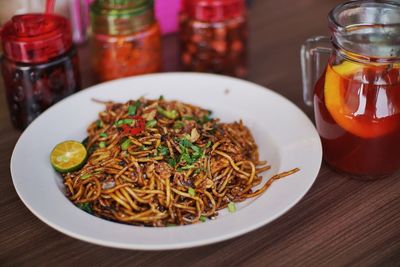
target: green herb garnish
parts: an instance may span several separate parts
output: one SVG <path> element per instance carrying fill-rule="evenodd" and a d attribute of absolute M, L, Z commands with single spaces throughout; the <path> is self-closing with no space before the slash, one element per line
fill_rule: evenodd
<path fill-rule="evenodd" d="M 228 205 L 228 211 L 232 213 L 236 211 L 236 206 L 234 202 L 230 202 Z"/>
<path fill-rule="evenodd" d="M 202 215 L 201 215 L 199 219 L 201 222 L 206 222 L 207 217 L 206 217 Z"/>
<path fill-rule="evenodd" d="M 185 148 L 189 148 L 194 145 L 187 139 L 185 138 L 181 138 L 179 139 L 178 140 L 179 145 Z"/>
<path fill-rule="evenodd" d="M 204 124 L 212 120 L 211 119 L 209 116 L 209 115 L 204 115 L 202 120 L 202 124 Z"/>
<path fill-rule="evenodd" d="M 119 120 L 116 122 L 115 123 L 116 126 L 118 127 L 124 124 L 126 124 L 131 125 L 134 121 L 133 119 L 127 118 L 128 119 L 123 119 Z"/>
<path fill-rule="evenodd" d="M 99 134 L 100 137 L 104 137 L 105 138 L 109 136 L 105 133 L 103 132 Z"/>
<path fill-rule="evenodd" d="M 126 124 L 131 125 L 132 124 L 134 120 L 132 119 L 124 119 L 123 122 L 123 124 Z"/>
<path fill-rule="evenodd" d="M 77 203 L 76 206 L 86 212 L 92 214 L 93 212 L 91 206 L 91 204 L 87 202 L 83 203 Z"/>
<path fill-rule="evenodd" d="M 157 123 L 157 120 L 153 120 L 155 119 L 148 121 L 146 124 L 146 128 L 150 128 L 154 127 Z"/>
<path fill-rule="evenodd" d="M 190 194 L 193 198 L 196 194 L 196 191 L 191 187 L 189 187 L 188 190 L 189 196 Z"/>
<path fill-rule="evenodd" d="M 121 145 L 121 149 L 125 151 L 126 150 L 132 145 L 132 143 L 130 139 L 126 139 Z"/>
<path fill-rule="evenodd" d="M 196 168 L 195 167 L 194 165 L 193 165 L 188 165 L 184 166 L 180 169 L 185 170 Z"/>
<path fill-rule="evenodd" d="M 87 148 L 88 143 L 89 141 L 89 137 L 85 137 L 87 138 L 83 139 L 81 143 Z"/>
<path fill-rule="evenodd" d="M 106 147 L 106 143 L 103 141 L 99 143 L 99 147 L 101 148 L 105 148 Z"/>
<path fill-rule="evenodd" d="M 175 110 L 168 111 L 164 109 L 159 106 L 157 106 L 157 111 L 162 115 L 170 119 L 176 119 L 178 116 L 178 112 Z"/>
<path fill-rule="evenodd" d="M 201 121 L 198 117 L 192 116 L 183 116 L 182 119 L 185 120 L 191 120 L 195 121 L 200 124 L 201 122 Z"/>
<path fill-rule="evenodd" d="M 87 179 L 93 175 L 89 173 L 90 174 L 86 174 L 80 177 L 80 179 L 84 180 Z"/>
<path fill-rule="evenodd" d="M 181 138 L 177 140 L 181 148 L 180 162 L 185 162 L 190 165 L 192 164 L 202 157 L 203 157 L 204 153 L 201 148 L 193 144 L 188 140 L 185 138 Z M 189 148 L 194 152 L 190 154 Z"/>
<path fill-rule="evenodd" d="M 176 121 L 173 126 L 174 129 L 180 129 L 184 127 L 184 123 L 181 121 Z"/>
<path fill-rule="evenodd" d="M 164 156 L 168 154 L 169 153 L 169 149 L 168 148 L 161 145 L 157 148 L 158 153 L 162 156 Z"/>
<path fill-rule="evenodd" d="M 198 118 L 200 117 L 192 116 L 183 116 L 182 119 L 185 120 L 192 120 L 200 124 L 204 124 L 212 120 L 211 119 L 210 117 L 212 112 L 210 110 L 208 115 L 203 115 L 202 119 Z"/>
<path fill-rule="evenodd" d="M 169 158 L 168 157 L 167 162 L 171 167 L 175 167 L 177 163 L 176 159 L 174 158 Z"/>
<path fill-rule="evenodd" d="M 96 123 L 97 128 L 99 129 L 103 127 L 103 122 L 101 120 L 97 120 Z"/>
<path fill-rule="evenodd" d="M 135 115 L 137 111 L 137 109 L 141 106 L 141 102 L 140 101 L 136 101 L 133 105 L 129 105 L 128 110 L 128 115 L 131 116 Z"/>

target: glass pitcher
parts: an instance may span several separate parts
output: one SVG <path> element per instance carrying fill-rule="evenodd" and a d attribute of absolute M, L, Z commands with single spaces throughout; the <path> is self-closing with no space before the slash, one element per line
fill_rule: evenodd
<path fill-rule="evenodd" d="M 316 126 L 322 141 L 325 161 L 336 170 L 358 177 L 369 178 L 383 177 L 394 173 L 400 169 L 400 1 L 381 1 L 365 0 L 363 1 L 353 1 L 338 5 L 329 14 L 329 27 L 331 31 L 331 38 L 325 37 L 317 37 L 309 39 L 302 47 L 301 56 L 304 93 L 304 99 L 307 104 L 314 105 Z M 322 64 L 323 58 L 328 58 L 328 64 Z"/>

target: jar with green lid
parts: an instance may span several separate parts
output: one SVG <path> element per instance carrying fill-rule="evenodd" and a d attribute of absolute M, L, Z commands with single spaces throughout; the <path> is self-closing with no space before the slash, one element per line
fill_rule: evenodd
<path fill-rule="evenodd" d="M 91 13 L 92 39 L 93 67 L 100 81 L 105 81 L 130 76 L 156 72 L 160 71 L 161 67 L 161 44 L 160 29 L 154 14 L 154 5 L 153 0 L 95 0 L 90 9 Z"/>

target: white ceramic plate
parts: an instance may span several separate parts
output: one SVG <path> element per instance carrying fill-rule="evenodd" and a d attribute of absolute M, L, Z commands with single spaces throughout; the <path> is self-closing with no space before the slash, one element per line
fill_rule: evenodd
<path fill-rule="evenodd" d="M 170 73 L 166 74 L 156 74 L 118 80 L 97 85 L 74 95 L 58 103 L 46 111 L 29 126 L 18 140 L 11 159 L 11 174 L 17 192 L 24 203 L 37 217 L 55 229 L 68 235 L 82 240 L 106 246 L 130 249 L 151 250 L 186 248 L 213 243 L 235 237 L 265 225 L 283 214 L 296 204 L 307 192 L 316 178 L 321 164 L 322 151 L 319 137 L 312 123 L 300 109 L 283 97 L 261 86 L 245 81 L 218 75 L 187 73 Z M 150 98 L 158 98 L 161 94 L 168 100 L 176 99 L 212 110 L 214 117 L 218 117 L 227 122 L 242 119 L 251 130 L 259 147 L 261 159 L 266 159 L 273 166 L 271 170 L 263 175 L 265 180 L 276 173 L 299 167 L 302 171 L 275 182 L 262 196 L 237 204 L 237 212 L 231 213 L 224 211 L 214 220 L 187 226 L 157 228 L 132 226 L 108 221 L 88 214 L 73 205 L 64 195 L 64 190 L 61 178 L 52 168 L 49 162 L 49 155 L 53 147 L 58 143 L 65 140 L 83 140 L 86 136 L 86 129 L 89 123 L 96 120 L 98 112 L 102 110 L 103 106 L 92 101 L 93 97 L 102 100 L 125 101 L 143 96 Z"/>

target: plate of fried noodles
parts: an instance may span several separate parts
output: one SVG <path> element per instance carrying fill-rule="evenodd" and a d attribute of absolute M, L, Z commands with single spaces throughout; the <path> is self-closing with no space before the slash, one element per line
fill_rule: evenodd
<path fill-rule="evenodd" d="M 312 123 L 303 112 L 288 100 L 267 88 L 242 80 L 218 75 L 190 73 L 166 73 L 127 78 L 99 84 L 75 94 L 54 105 L 37 118 L 22 134 L 15 147 L 11 161 L 11 175 L 18 195 L 31 212 L 54 229 L 80 240 L 111 247 L 142 250 L 161 250 L 193 247 L 217 242 L 238 236 L 263 226 L 285 213 L 307 193 L 317 176 L 321 163 L 322 151 L 319 137 Z M 83 153 L 80 161 L 72 161 L 76 147 Z M 74 167 L 67 169 L 57 168 L 69 164 Z M 54 151 L 63 152 L 54 156 Z"/>

